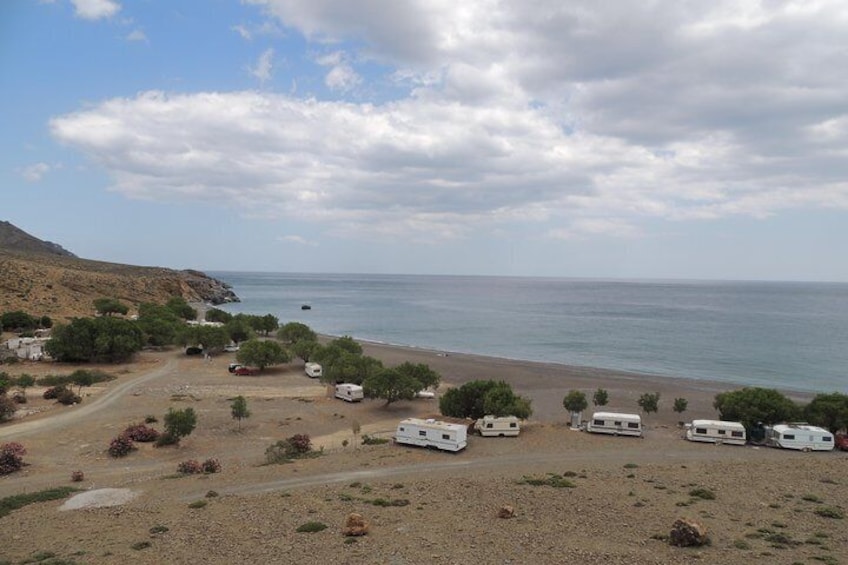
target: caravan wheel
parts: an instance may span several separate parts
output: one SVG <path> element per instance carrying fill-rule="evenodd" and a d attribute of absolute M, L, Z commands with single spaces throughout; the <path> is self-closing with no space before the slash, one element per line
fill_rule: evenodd
<path fill-rule="evenodd" d="M 811 450 L 811 448 L 809 447 L 804 447 L 802 451 L 805 453 L 809 453 Z"/>

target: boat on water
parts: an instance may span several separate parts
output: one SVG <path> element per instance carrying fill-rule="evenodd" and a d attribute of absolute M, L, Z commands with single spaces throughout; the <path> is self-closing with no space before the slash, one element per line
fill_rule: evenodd
<path fill-rule="evenodd" d="M 311 306 L 307 304 L 303 304 L 301 307 L 301 310 L 311 310 Z"/>

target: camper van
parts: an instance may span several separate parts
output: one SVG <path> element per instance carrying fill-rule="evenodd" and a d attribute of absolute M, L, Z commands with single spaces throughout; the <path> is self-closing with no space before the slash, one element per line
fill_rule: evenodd
<path fill-rule="evenodd" d="M 738 422 L 710 420 L 694 420 L 689 424 L 687 424 L 686 435 L 686 439 L 690 441 L 706 442 L 718 444 L 722 444 L 745 445 L 747 440 L 746 430 L 742 424 Z"/>
<path fill-rule="evenodd" d="M 806 451 L 832 451 L 835 445 L 833 434 L 822 428 L 807 424 L 799 423 L 797 424 L 783 424 L 766 427 L 765 441 L 768 446 Z"/>
<path fill-rule="evenodd" d="M 400 422 L 397 428 L 395 439 L 396 443 L 427 447 L 432 447 L 442 450 L 457 452 L 465 448 L 467 444 L 467 427 L 464 425 L 444 422 L 431 419 L 408 418 Z"/>
<path fill-rule="evenodd" d="M 313 362 L 307 362 L 305 365 L 305 374 L 311 378 L 320 378 L 322 375 L 322 367 L 320 364 Z"/>
<path fill-rule="evenodd" d="M 486 415 L 475 422 L 474 428 L 481 436 L 490 437 L 518 436 L 520 431 L 520 419 L 514 416 L 497 417 L 490 415 Z"/>
<path fill-rule="evenodd" d="M 586 431 L 593 433 L 602 433 L 614 435 L 625 435 L 641 437 L 642 431 L 641 417 L 636 414 L 617 413 L 607 412 L 597 412 L 592 415 L 591 419 L 586 425 Z"/>
<path fill-rule="evenodd" d="M 359 385 L 347 383 L 344 383 L 335 385 L 335 390 L 334 397 L 350 402 L 356 402 L 361 401 L 364 397 L 363 388 Z"/>

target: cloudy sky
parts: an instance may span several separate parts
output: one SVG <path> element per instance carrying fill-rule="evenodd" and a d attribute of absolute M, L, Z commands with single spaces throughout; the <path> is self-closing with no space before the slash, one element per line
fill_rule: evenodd
<path fill-rule="evenodd" d="M 439 0 L 4 0 L 0 8 L 0 218 L 89 259 L 211 270 L 472 274 L 584 277 L 813 280 L 848 281 L 848 4 L 842 0 L 757 1 Z"/>

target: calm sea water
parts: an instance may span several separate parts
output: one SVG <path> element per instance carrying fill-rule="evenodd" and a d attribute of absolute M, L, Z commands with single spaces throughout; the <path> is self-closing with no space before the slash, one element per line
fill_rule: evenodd
<path fill-rule="evenodd" d="M 282 323 L 299 320 L 318 332 L 378 342 L 508 358 L 625 370 L 649 374 L 809 391 L 848 392 L 848 283 L 627 281 L 498 277 L 302 274 L 219 272 L 209 274 L 231 284 L 243 303 L 226 306 L 227 311 L 276 315 Z M 312 310 L 300 309 L 306 303 Z"/>

